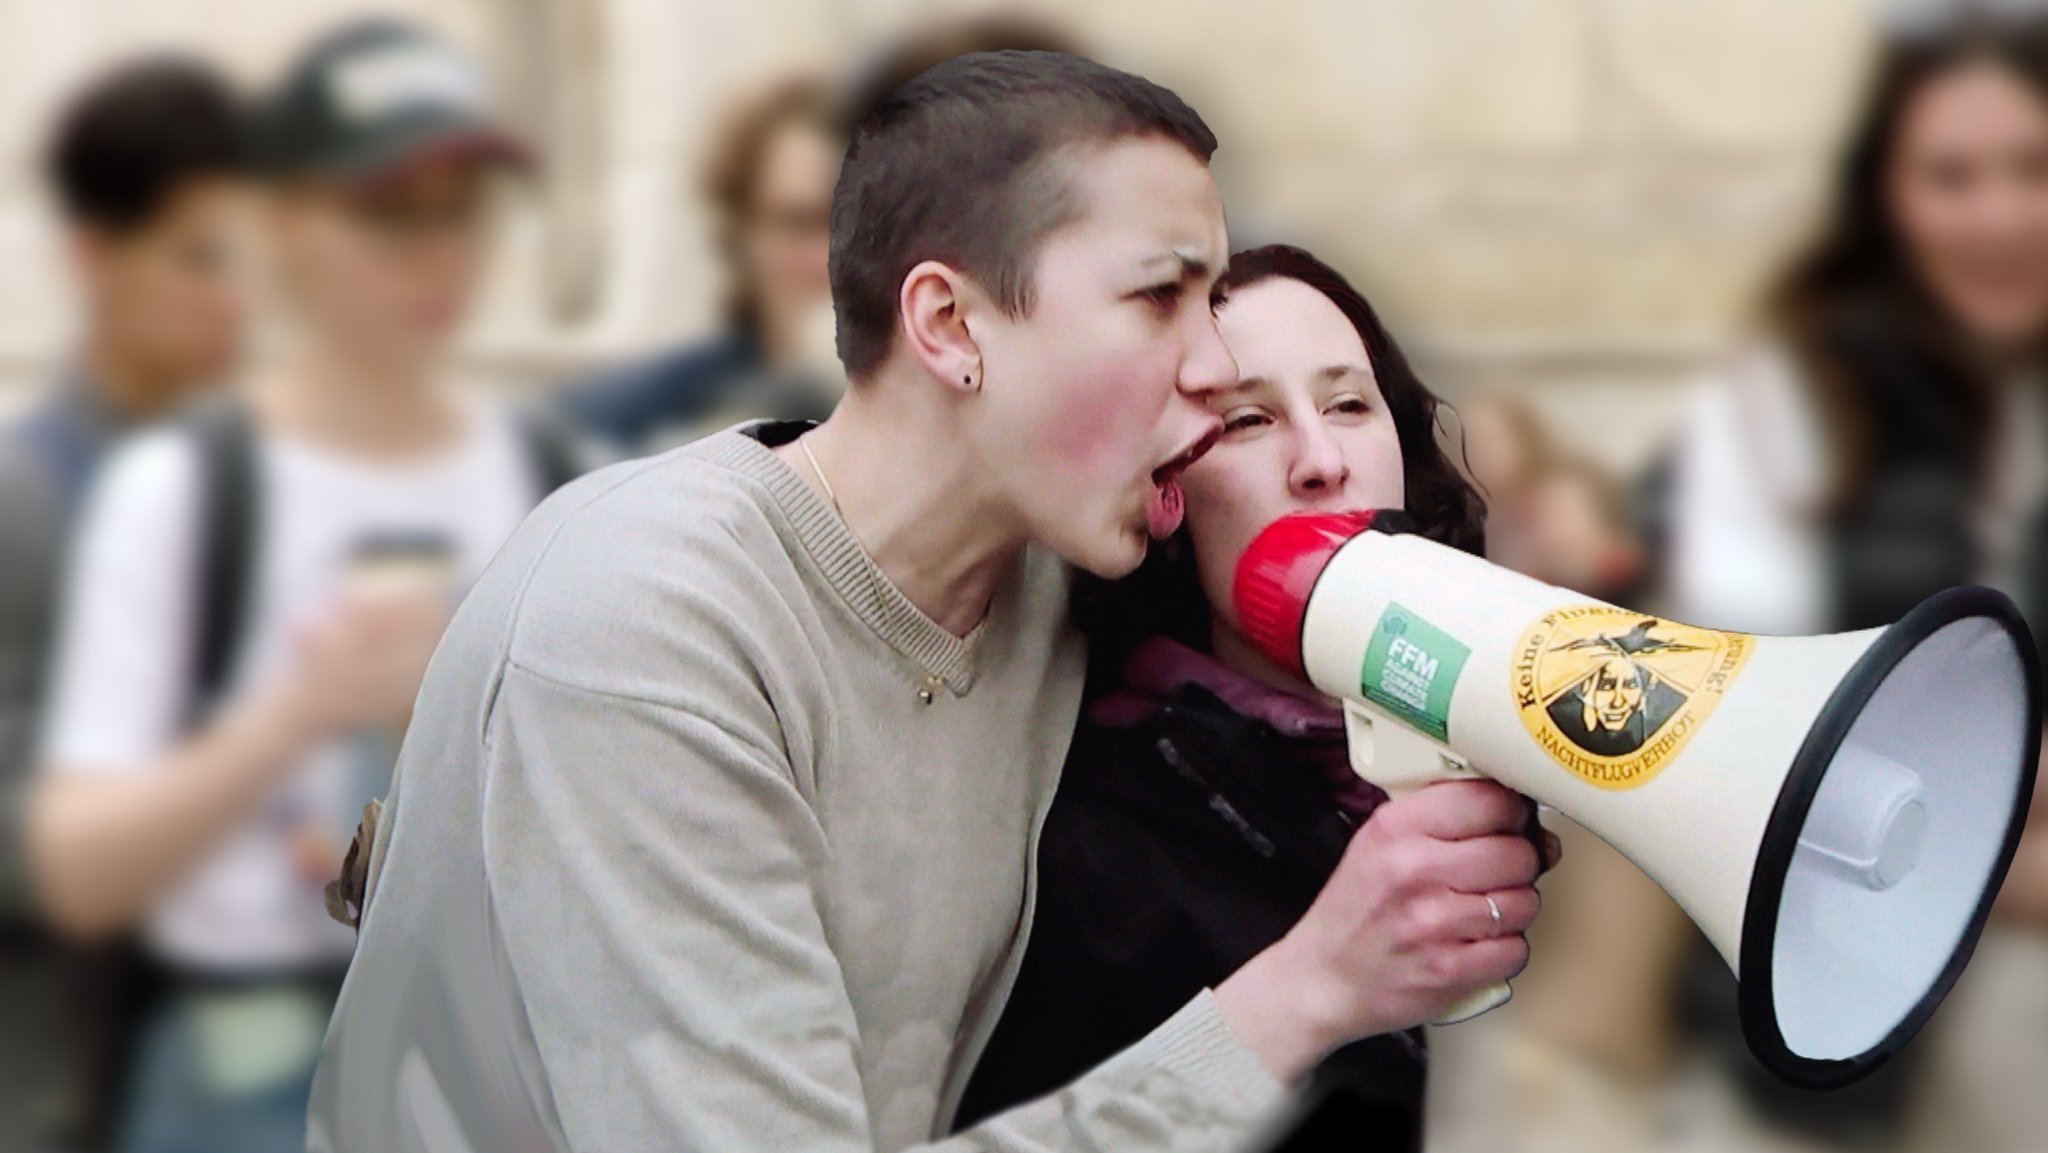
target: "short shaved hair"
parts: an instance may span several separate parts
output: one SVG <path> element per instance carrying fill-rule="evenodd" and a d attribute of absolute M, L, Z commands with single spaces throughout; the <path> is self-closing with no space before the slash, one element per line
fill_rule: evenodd
<path fill-rule="evenodd" d="M 999 51 L 960 56 L 940 63 L 878 100 L 856 124 L 835 192 L 831 216 L 830 276 L 839 355 L 850 377 L 859 381 L 885 361 L 895 338 L 900 287 L 911 269 L 924 260 L 939 260 L 972 277 L 1011 316 L 1027 315 L 1033 301 L 1032 271 L 1040 241 L 1083 211 L 1061 156 L 1076 146 L 1151 137 L 1176 142 L 1206 164 L 1216 149 L 1216 138 L 1198 114 L 1169 89 L 1077 56 L 1052 52 Z"/>

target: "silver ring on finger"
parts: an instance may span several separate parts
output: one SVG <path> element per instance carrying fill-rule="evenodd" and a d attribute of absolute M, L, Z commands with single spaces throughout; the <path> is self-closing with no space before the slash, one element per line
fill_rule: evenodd
<path fill-rule="evenodd" d="M 1496 937 L 1500 935 L 1503 927 L 1503 917 L 1502 912 L 1494 897 L 1490 894 L 1486 894 L 1482 896 L 1486 903 L 1492 926 L 1491 936 Z"/>

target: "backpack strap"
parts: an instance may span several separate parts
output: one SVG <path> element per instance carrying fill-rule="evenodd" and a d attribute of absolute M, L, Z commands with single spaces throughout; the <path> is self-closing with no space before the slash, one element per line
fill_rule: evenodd
<path fill-rule="evenodd" d="M 198 558 L 196 645 L 190 679 L 192 716 L 196 719 L 225 689 L 250 608 L 261 509 L 255 435 L 247 409 L 230 397 L 196 405 L 182 420 L 198 448 L 201 465 L 201 539 Z M 528 409 L 517 416 L 518 431 L 542 497 L 583 472 L 574 433 L 552 415 Z"/>
<path fill-rule="evenodd" d="M 199 451 L 201 511 L 196 590 L 197 626 L 190 679 L 190 711 L 194 720 L 224 692 L 249 609 L 259 505 L 254 433 L 246 408 L 231 398 L 197 405 L 183 420 Z"/>

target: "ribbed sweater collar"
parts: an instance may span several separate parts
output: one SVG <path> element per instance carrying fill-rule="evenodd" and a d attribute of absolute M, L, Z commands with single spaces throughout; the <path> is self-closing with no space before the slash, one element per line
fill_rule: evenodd
<path fill-rule="evenodd" d="M 831 505 L 770 449 L 788 443 L 813 426 L 812 422 L 757 422 L 740 425 L 697 441 L 688 451 L 761 483 L 824 578 L 854 612 L 879 637 L 920 668 L 938 678 L 956 697 L 968 693 L 975 679 L 979 636 L 1004 607 L 1005 597 L 999 593 L 982 623 L 969 637 L 957 637 L 918 609 L 868 556 Z"/>

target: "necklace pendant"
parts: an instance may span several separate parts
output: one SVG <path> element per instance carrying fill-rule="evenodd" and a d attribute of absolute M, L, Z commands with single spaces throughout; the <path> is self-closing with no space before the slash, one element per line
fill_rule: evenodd
<path fill-rule="evenodd" d="M 935 687 L 938 682 L 936 677 L 928 677 L 926 681 L 918 688 L 916 693 L 919 703 L 924 706 L 929 706 L 935 702 Z"/>

